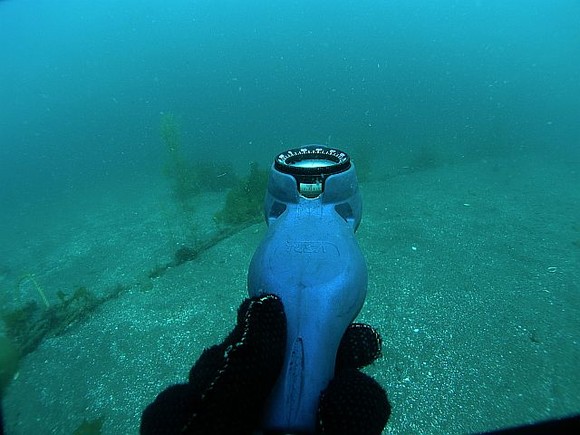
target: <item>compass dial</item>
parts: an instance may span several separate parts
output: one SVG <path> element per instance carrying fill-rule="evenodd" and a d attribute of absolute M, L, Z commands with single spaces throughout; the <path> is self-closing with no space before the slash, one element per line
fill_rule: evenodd
<path fill-rule="evenodd" d="M 279 154 L 275 160 L 274 165 L 278 171 L 292 175 L 296 179 L 298 189 L 301 195 L 310 198 L 314 198 L 320 195 L 324 189 L 324 181 L 328 176 L 348 170 L 351 165 L 349 155 L 340 150 L 320 145 L 308 145 L 303 147 L 292 149 Z"/>

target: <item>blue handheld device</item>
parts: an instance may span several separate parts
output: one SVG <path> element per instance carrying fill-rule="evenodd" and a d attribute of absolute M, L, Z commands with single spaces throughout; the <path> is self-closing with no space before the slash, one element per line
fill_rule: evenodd
<path fill-rule="evenodd" d="M 285 432 L 315 432 L 316 414 L 320 395 L 334 375 L 336 352 L 345 330 L 362 308 L 367 290 L 367 270 L 365 261 L 354 235 L 361 221 L 362 204 L 354 166 L 345 152 L 320 145 L 310 145 L 286 151 L 277 156 L 271 168 L 265 202 L 265 216 L 268 227 L 267 235 L 256 250 L 249 267 L 248 286 L 250 296 L 275 293 L 282 299 L 287 319 L 287 342 L 284 366 L 270 397 L 264 417 L 263 429 Z"/>

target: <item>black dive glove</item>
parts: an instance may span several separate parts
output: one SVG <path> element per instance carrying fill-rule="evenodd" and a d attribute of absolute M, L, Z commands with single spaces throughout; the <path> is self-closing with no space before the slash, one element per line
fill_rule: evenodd
<path fill-rule="evenodd" d="M 205 350 L 190 371 L 188 383 L 173 385 L 164 390 L 143 412 L 140 430 L 142 434 L 250 434 L 259 429 L 265 404 L 283 365 L 286 340 L 286 319 L 281 301 L 276 295 L 266 295 L 245 300 L 239 308 L 237 325 L 223 342 Z M 335 376 L 321 395 L 317 418 L 317 432 L 331 434 L 380 434 L 390 415 L 390 406 L 385 392 L 378 383 L 357 369 L 373 362 L 380 354 L 381 344 L 380 336 L 371 326 L 352 323 L 343 336 L 337 355 Z"/>

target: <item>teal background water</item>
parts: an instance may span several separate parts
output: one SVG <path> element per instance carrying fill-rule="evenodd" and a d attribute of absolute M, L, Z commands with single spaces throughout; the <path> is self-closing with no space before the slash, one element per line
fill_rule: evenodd
<path fill-rule="evenodd" d="M 124 292 L 58 335 L 49 335 L 20 362 L 20 368 L 4 397 L 8 433 L 71 433 L 85 420 L 104 418 L 103 433 L 136 433 L 141 410 L 169 383 L 181 381 L 203 348 L 220 341 L 233 324 L 235 309 L 245 295 L 247 265 L 265 230 L 263 222 L 232 235 L 183 266 L 171 268 L 164 276 L 151 278 L 151 271 L 171 261 L 177 248 L 210 237 L 217 228 L 212 216 L 224 204 L 226 192 L 202 192 L 184 209 L 174 200 L 164 168 L 169 157 L 159 129 L 166 113 L 177 118 L 187 160 L 228 162 L 239 175 L 247 174 L 251 160 L 265 167 L 279 151 L 308 143 L 328 144 L 352 152 L 361 181 L 365 213 L 358 236 L 369 266 L 369 294 L 360 319 L 376 326 L 384 337 L 384 357 L 367 370 L 389 391 L 394 413 L 385 433 L 469 433 L 580 412 L 580 85 L 580 3 L 572 0 L 296 1 L 0 0 L 0 314 L 32 303 L 44 311 L 37 284 L 52 308 L 81 285 L 100 297 L 121 285 Z"/>
<path fill-rule="evenodd" d="M 26 195 L 49 194 L 66 185 L 125 172 L 139 172 L 154 167 L 162 150 L 158 129 L 160 112 L 173 112 L 182 118 L 185 137 L 199 155 L 217 153 L 234 158 L 269 160 L 272 152 L 306 142 L 372 146 L 385 160 L 418 147 L 435 146 L 467 155 L 500 147 L 519 152 L 520 147 L 536 147 L 549 154 L 559 151 L 576 152 L 580 126 L 580 82 L 577 75 L 580 64 L 580 5 L 575 0 L 543 1 L 330 1 L 175 1 L 168 3 L 153 1 L 1 1 L 0 138 L 2 197 L 26 189 Z"/>

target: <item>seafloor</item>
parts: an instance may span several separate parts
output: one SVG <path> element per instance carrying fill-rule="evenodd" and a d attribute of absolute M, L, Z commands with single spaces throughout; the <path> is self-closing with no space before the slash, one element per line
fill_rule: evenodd
<path fill-rule="evenodd" d="M 455 434 L 476 432 L 580 412 L 580 162 L 523 153 L 517 156 L 448 162 L 376 173 L 361 185 L 364 203 L 363 221 L 357 234 L 369 265 L 368 299 L 358 319 L 376 325 L 384 339 L 383 357 L 366 370 L 387 389 L 394 411 L 385 433 Z M 155 268 L 168 264 L 179 245 L 203 239 L 216 229 L 211 217 L 223 202 L 224 194 L 201 194 L 187 214 L 174 205 L 166 185 L 154 180 L 135 180 L 77 190 L 58 199 L 39 199 L 2 216 L 3 238 L 0 253 L 4 263 L 0 280 L 2 306 L 6 311 L 33 301 L 44 310 L 35 282 L 43 289 L 51 306 L 66 300 L 75 288 L 82 287 L 100 297 L 115 289 L 120 293 L 56 334 L 49 334 L 21 361 L 19 370 L 4 397 L 7 434 L 73 433 L 78 427 L 102 424 L 103 434 L 137 434 L 141 410 L 168 384 L 183 381 L 202 349 L 222 339 L 234 323 L 236 308 L 246 295 L 246 275 L 250 257 L 265 232 L 265 223 L 254 224 L 214 245 L 189 262 L 154 273 Z"/>

